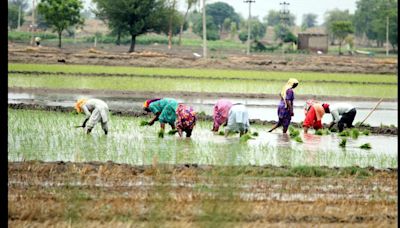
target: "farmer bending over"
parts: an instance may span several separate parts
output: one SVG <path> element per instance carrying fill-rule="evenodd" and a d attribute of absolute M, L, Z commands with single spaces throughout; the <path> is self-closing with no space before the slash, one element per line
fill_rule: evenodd
<path fill-rule="evenodd" d="M 143 106 L 143 109 L 147 112 L 151 112 L 156 115 L 148 122 L 148 125 L 153 125 L 155 121 L 159 121 L 160 123 L 160 128 L 161 128 L 160 132 L 163 136 L 165 129 L 165 125 L 166 123 L 170 124 L 171 128 L 175 131 L 176 112 L 178 107 L 178 103 L 175 99 L 169 98 L 164 98 L 162 99 L 158 99 L 146 100 Z"/>
<path fill-rule="evenodd" d="M 213 126 L 212 131 L 214 132 L 218 132 L 220 126 L 222 125 L 226 126 L 228 118 L 229 111 L 233 104 L 228 100 L 224 99 L 221 99 L 217 101 L 218 102 L 214 105 L 213 118 Z"/>
<path fill-rule="evenodd" d="M 247 133 L 250 126 L 248 112 L 245 106 L 241 104 L 236 104 L 231 107 L 231 108 L 228 115 L 228 119 L 227 126 L 225 129 L 225 136 L 227 136 L 229 132 L 239 132 L 241 136 L 246 133 Z"/>
<path fill-rule="evenodd" d="M 183 104 L 179 104 L 176 113 L 177 116 L 176 127 L 178 131 L 179 136 L 182 137 L 182 133 L 184 132 L 186 133 L 186 137 L 189 138 L 196 123 L 196 114 L 192 107 Z"/>
<path fill-rule="evenodd" d="M 348 103 L 337 103 L 335 104 L 330 105 L 329 109 L 332 116 L 332 121 L 329 125 L 329 129 L 331 129 L 335 124 L 339 124 L 338 125 L 339 132 L 342 132 L 344 128 L 344 125 L 349 128 L 355 127 L 352 124 L 356 115 L 356 111 L 355 107 Z"/>
<path fill-rule="evenodd" d="M 314 103 L 309 109 L 306 114 L 305 121 L 304 119 L 303 125 L 304 133 L 307 133 L 309 128 L 313 128 L 316 130 L 323 128 L 322 122 L 322 118 L 325 113 L 329 113 L 329 104 L 326 104 Z"/>
<path fill-rule="evenodd" d="M 101 121 L 101 126 L 104 131 L 104 132 L 107 136 L 108 130 L 108 113 L 109 109 L 107 104 L 103 101 L 99 99 L 80 99 L 76 102 L 75 107 L 76 111 L 79 113 L 83 111 L 85 113 L 86 117 L 81 127 L 86 128 L 86 133 L 89 134 L 97 123 L 97 122 Z"/>

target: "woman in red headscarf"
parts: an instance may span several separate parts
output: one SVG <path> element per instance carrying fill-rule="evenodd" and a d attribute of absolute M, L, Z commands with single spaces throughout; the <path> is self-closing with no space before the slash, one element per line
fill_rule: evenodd
<path fill-rule="evenodd" d="M 322 122 L 322 118 L 325 113 L 330 113 L 329 106 L 329 104 L 323 103 L 325 104 L 315 103 L 314 103 L 307 112 L 306 115 L 303 125 L 304 133 L 307 133 L 309 128 L 313 128 L 316 130 L 323 128 Z"/>

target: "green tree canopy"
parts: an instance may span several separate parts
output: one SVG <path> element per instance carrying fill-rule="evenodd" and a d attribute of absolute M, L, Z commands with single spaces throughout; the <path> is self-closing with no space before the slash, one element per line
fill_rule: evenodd
<path fill-rule="evenodd" d="M 332 24 L 337 21 L 352 21 L 353 17 L 354 16 L 349 13 L 349 10 L 344 10 L 335 9 L 325 12 L 324 17 L 324 24 L 326 31 L 329 35 L 332 45 L 333 44 L 336 38 L 332 30 Z"/>
<path fill-rule="evenodd" d="M 81 0 L 42 0 L 38 6 L 38 12 L 43 15 L 48 25 L 57 33 L 59 38 L 59 43 L 58 45 L 61 49 L 61 36 L 63 31 L 72 26 L 76 26 L 84 24 L 80 12 L 83 8 Z"/>
<path fill-rule="evenodd" d="M 304 30 L 308 28 L 315 27 L 317 24 L 317 20 L 316 22 L 317 16 L 317 14 L 309 13 L 308 14 L 304 14 L 303 17 L 302 26 L 301 26 Z"/>
<path fill-rule="evenodd" d="M 266 31 L 266 26 L 262 23 L 260 21 L 257 17 L 253 17 L 251 20 L 251 40 L 258 40 L 262 39 L 265 35 Z M 239 34 L 239 39 L 243 42 L 247 41 L 248 31 L 248 27 L 246 26 L 247 27 L 242 27 L 241 31 Z"/>
<path fill-rule="evenodd" d="M 222 31 L 224 22 L 226 18 L 228 18 L 232 21 L 238 23 L 239 23 L 239 17 L 237 13 L 235 12 L 233 7 L 226 3 L 222 2 L 217 2 L 215 3 L 206 5 L 206 15 L 211 16 L 214 23 L 219 29 L 221 31 Z"/>
<path fill-rule="evenodd" d="M 339 54 L 343 54 L 341 52 L 341 46 L 345 38 L 350 34 L 354 33 L 354 29 L 351 21 L 334 21 L 331 26 L 333 35 L 338 39 L 339 39 Z"/>
<path fill-rule="evenodd" d="M 219 30 L 217 26 L 214 22 L 212 17 L 208 15 L 206 17 L 206 31 L 207 29 L 206 38 L 208 40 L 216 40 L 220 39 Z M 202 37 L 203 30 L 202 21 L 202 17 L 199 13 L 196 18 L 195 16 L 193 27 L 193 32 L 198 35 Z"/>
<path fill-rule="evenodd" d="M 161 0 L 92 0 L 97 6 L 96 14 L 109 21 L 108 25 L 113 26 L 118 25 L 122 29 L 127 31 L 131 36 L 131 43 L 129 52 L 135 52 L 136 37 L 147 32 L 161 32 L 168 20 L 164 17 L 167 9 L 165 1 Z"/>
<path fill-rule="evenodd" d="M 18 21 L 19 7 L 16 5 L 8 5 L 8 26 L 12 29 L 14 29 L 18 27 Z M 24 21 L 22 15 L 21 16 L 21 25 Z"/>
<path fill-rule="evenodd" d="M 378 46 L 382 46 L 386 39 L 386 22 L 387 16 L 389 19 L 389 39 L 391 44 L 395 47 L 397 46 L 397 4 L 397 0 L 358 0 L 357 3 L 357 8 L 355 12 L 354 18 L 355 32 L 357 36 L 361 36 L 365 34 L 368 39 L 377 41 Z"/>
<path fill-rule="evenodd" d="M 271 10 L 270 10 L 267 15 L 263 18 L 264 24 L 265 22 L 268 26 L 272 26 L 274 27 L 277 25 L 281 24 L 281 15 L 279 11 Z M 294 14 L 290 13 L 289 12 L 287 24 L 289 26 L 294 26 L 295 24 L 295 20 L 296 18 Z"/>

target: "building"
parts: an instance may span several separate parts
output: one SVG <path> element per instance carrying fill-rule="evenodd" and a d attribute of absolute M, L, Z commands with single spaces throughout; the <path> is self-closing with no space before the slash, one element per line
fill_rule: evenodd
<path fill-rule="evenodd" d="M 321 33 L 298 33 L 298 50 L 307 50 L 311 52 L 315 52 L 319 51 L 325 53 L 327 53 L 329 44 L 327 34 Z"/>

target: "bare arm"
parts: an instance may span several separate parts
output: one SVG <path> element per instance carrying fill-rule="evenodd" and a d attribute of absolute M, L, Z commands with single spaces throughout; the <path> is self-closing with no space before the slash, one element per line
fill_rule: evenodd
<path fill-rule="evenodd" d="M 157 112 L 159 113 L 156 113 L 154 117 L 149 121 L 149 124 L 150 126 L 154 124 L 155 121 L 157 121 L 159 116 L 160 116 L 161 112 Z"/>

